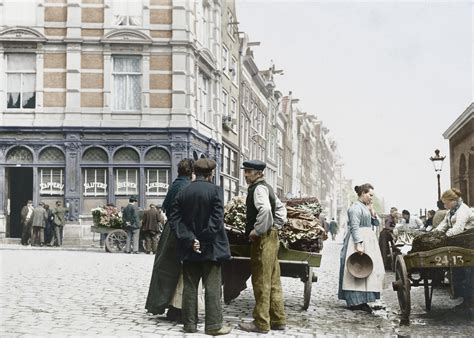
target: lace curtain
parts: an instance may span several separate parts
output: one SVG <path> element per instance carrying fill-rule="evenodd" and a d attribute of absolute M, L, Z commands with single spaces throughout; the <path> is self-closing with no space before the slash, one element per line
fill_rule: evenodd
<path fill-rule="evenodd" d="M 36 73 L 35 75 L 36 67 L 36 54 L 11 54 L 7 56 L 7 108 L 35 108 L 35 95 Z"/>
<path fill-rule="evenodd" d="M 114 99 L 114 108 L 117 110 L 141 110 L 141 71 L 140 58 L 136 57 L 116 57 L 114 60 L 114 88 L 115 92 Z"/>

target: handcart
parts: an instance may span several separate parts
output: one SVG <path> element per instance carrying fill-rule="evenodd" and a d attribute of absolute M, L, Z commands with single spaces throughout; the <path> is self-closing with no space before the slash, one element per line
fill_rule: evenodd
<path fill-rule="evenodd" d="M 474 249 L 452 246 L 439 247 L 440 248 L 397 256 L 395 266 L 395 281 L 392 283 L 393 289 L 397 294 L 403 320 L 409 320 L 411 305 L 411 301 L 410 292 L 412 287 L 424 286 L 425 306 L 427 311 L 431 310 L 432 297 L 434 288 L 443 287 L 450 287 L 454 293 L 452 279 L 453 268 L 474 268 Z"/>
<path fill-rule="evenodd" d="M 304 283 L 303 304 L 303 309 L 307 310 L 309 306 L 311 297 L 312 283 L 317 282 L 317 277 L 314 272 L 314 268 L 320 267 L 321 259 L 322 255 L 318 253 L 313 253 L 288 249 L 281 245 L 279 249 L 278 256 L 282 277 L 288 277 L 299 278 Z M 224 301 L 227 305 L 241 293 L 246 287 L 246 282 L 251 275 L 250 260 L 250 245 L 230 245 L 231 249 L 232 259 L 223 265 L 223 279 Z"/>
<path fill-rule="evenodd" d="M 95 233 L 106 234 L 105 243 L 105 247 L 107 252 L 111 252 L 115 253 L 120 252 L 124 252 L 126 245 L 128 235 L 126 231 L 120 228 L 107 227 L 101 226 L 97 226 L 93 225 L 91 228 L 91 232 Z"/>

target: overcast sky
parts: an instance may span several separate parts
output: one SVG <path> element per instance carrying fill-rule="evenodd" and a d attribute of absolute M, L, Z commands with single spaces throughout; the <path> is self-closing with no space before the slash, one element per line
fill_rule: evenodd
<path fill-rule="evenodd" d="M 277 86 L 286 95 L 290 89 L 299 101 L 298 108 L 317 115 L 330 130 L 330 136 L 337 141 L 340 154 L 345 164 L 344 174 L 356 184 L 371 182 L 377 195 L 384 199 L 386 211 L 392 206 L 418 213 L 420 208 L 436 209 L 437 189 L 436 176 L 430 158 L 438 147 L 444 155 L 449 155 L 449 143 L 441 136 L 473 100 L 473 30 L 471 1 L 289 1 L 237 0 L 237 16 L 240 23 L 239 30 L 247 33 L 251 41 L 260 41 L 261 45 L 253 49 L 259 69 L 269 68 L 272 59 L 278 69 L 284 69 L 284 75 L 277 78 Z M 441 178 L 441 190 L 447 189 L 450 185 L 448 156 L 445 161 Z"/>

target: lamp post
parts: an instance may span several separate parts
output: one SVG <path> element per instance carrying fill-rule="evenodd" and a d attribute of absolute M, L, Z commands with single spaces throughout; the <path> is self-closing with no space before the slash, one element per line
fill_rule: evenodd
<path fill-rule="evenodd" d="M 441 198 L 440 177 L 440 173 L 442 170 L 443 162 L 446 156 L 440 156 L 440 150 L 436 149 L 435 152 L 435 156 L 431 156 L 430 159 L 432 161 L 434 169 L 437 174 L 438 192 L 438 202 Z"/>

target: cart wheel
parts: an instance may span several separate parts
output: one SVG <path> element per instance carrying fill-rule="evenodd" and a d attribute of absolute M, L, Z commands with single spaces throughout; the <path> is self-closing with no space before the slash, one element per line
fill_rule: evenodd
<path fill-rule="evenodd" d="M 425 304 L 425 307 L 427 311 L 430 311 L 431 309 L 432 298 L 433 290 L 433 286 L 432 284 L 430 289 L 429 283 L 428 285 L 429 280 L 425 278 L 424 283 Z"/>
<path fill-rule="evenodd" d="M 124 230 L 120 229 L 116 229 L 108 233 L 108 235 L 105 242 L 107 250 L 110 252 L 123 252 L 124 249 L 126 245 L 127 236 L 128 236 L 126 232 Z"/>
<path fill-rule="evenodd" d="M 313 269 L 312 267 L 308 267 L 308 278 L 306 282 L 304 282 L 304 299 L 303 310 L 307 310 L 309 306 L 311 297 L 312 284 L 313 280 Z"/>
<path fill-rule="evenodd" d="M 403 256 L 399 255 L 396 260 L 395 267 L 395 280 L 392 284 L 393 289 L 397 292 L 397 295 L 402 315 L 402 319 L 409 320 L 411 305 L 410 292 L 411 286 Z"/>
<path fill-rule="evenodd" d="M 392 245 L 394 244 L 390 243 L 389 244 L 389 249 L 390 263 L 390 267 L 391 271 L 395 272 L 396 255 L 395 254 Z"/>

